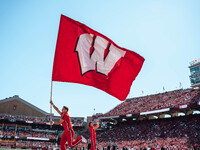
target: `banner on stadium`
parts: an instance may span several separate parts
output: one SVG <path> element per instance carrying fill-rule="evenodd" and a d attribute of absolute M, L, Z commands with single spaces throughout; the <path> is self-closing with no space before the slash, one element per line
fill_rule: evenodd
<path fill-rule="evenodd" d="M 27 123 L 33 123 L 33 121 L 24 121 Z"/>
<path fill-rule="evenodd" d="M 125 100 L 130 90 L 133 81 L 134 81 L 141 69 L 145 59 L 141 56 L 134 52 L 118 46 L 111 40 L 105 36 L 98 32 L 81 23 L 63 15 L 61 15 L 59 30 L 58 34 L 53 67 L 52 80 L 53 81 L 69 82 L 82 84 L 94 87 L 104 91 L 109 94 L 121 100 Z"/>
<path fill-rule="evenodd" d="M 187 104 L 179 106 L 180 110 L 181 109 L 187 108 Z"/>
<path fill-rule="evenodd" d="M 170 108 L 166 108 L 162 109 L 152 111 L 142 112 L 141 111 L 140 115 L 146 115 L 159 113 L 164 112 L 170 111 Z"/>
<path fill-rule="evenodd" d="M 51 140 L 49 138 L 45 138 L 33 137 L 27 137 L 27 140 L 36 140 L 47 141 Z"/>

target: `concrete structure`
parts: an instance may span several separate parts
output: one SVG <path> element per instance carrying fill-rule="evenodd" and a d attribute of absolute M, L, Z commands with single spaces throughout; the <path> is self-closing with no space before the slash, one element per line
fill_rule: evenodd
<path fill-rule="evenodd" d="M 24 100 L 19 97 L 20 96 L 15 95 L 15 96 L 1 100 L 0 101 L 0 113 L 2 114 L 19 115 L 30 116 L 41 117 L 45 117 L 50 114 L 46 112 L 35 106 Z"/>

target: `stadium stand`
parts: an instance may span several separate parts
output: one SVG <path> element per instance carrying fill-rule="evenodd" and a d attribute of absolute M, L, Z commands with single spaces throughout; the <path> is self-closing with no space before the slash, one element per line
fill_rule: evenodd
<path fill-rule="evenodd" d="M 52 149 L 56 146 L 51 142 L 47 142 L 35 141 L 26 141 L 18 140 L 16 143 L 16 148 L 24 148 L 22 149 L 26 148 L 37 149 L 43 148 L 41 149 Z"/>
<path fill-rule="evenodd" d="M 2 141 L 0 141 L 0 148 L 11 148 L 30 148 L 34 149 L 38 148 L 47 149 L 59 149 L 59 139 L 63 131 L 63 130 L 62 126 L 53 125 L 51 129 L 48 120 L 48 118 L 40 118 L 38 122 L 38 118 L 27 116 L 12 115 L 4 114 L 0 114 L 0 134 Z M 74 119 L 73 122 L 75 126 L 75 131 L 80 130 L 82 130 L 83 127 L 79 125 L 83 124 L 80 119 L 76 122 Z M 21 118 L 19 119 L 15 119 L 13 122 L 12 118 Z M 14 143 L 12 142 L 15 141 Z"/>
<path fill-rule="evenodd" d="M 181 105 L 186 105 L 191 106 L 195 104 L 199 101 L 200 93 L 199 89 L 195 90 L 191 89 L 181 89 L 172 91 L 169 92 L 161 93 L 153 95 L 145 96 L 136 98 L 128 99 L 124 102 L 120 104 L 113 109 L 111 110 L 107 113 L 101 116 L 103 117 L 116 116 L 121 115 L 132 114 L 136 114 L 141 112 L 145 112 L 153 110 L 156 110 L 164 108 L 175 108 L 180 106 Z"/>
<path fill-rule="evenodd" d="M 196 111 L 200 112 L 200 89 L 181 89 L 172 91 L 151 95 L 128 99 L 117 106 L 115 108 L 104 114 L 97 114 L 91 117 L 93 120 L 98 119 L 101 123 L 101 128 L 97 132 L 97 148 L 100 150 L 107 149 L 108 142 L 117 144 L 117 148 L 125 150 L 128 149 L 134 150 L 141 149 L 189 149 L 200 149 L 200 114 L 193 113 Z M 10 98 L 0 101 L 0 109 L 9 106 L 9 110 L 5 109 L 5 113 L 0 112 L 0 133 L 1 139 L 0 144 L 0 148 L 17 148 L 48 149 L 59 149 L 59 139 L 64 129 L 60 126 L 53 125 L 50 129 L 49 120 L 49 114 L 16 96 Z M 89 128 L 85 126 L 83 117 L 72 117 L 71 119 L 76 136 L 82 135 L 88 139 L 90 138 Z M 87 148 L 87 144 L 80 143 L 76 148 L 81 150 Z M 28 107 L 22 114 L 18 109 L 19 107 Z M 31 107 L 31 111 L 34 115 L 26 114 Z M 54 116 L 53 120 L 59 120 L 60 116 Z M 179 116 L 179 113 L 183 113 L 185 116 Z M 170 115 L 169 118 L 165 118 L 166 114 Z"/>
<path fill-rule="evenodd" d="M 145 148 L 162 148 L 160 147 L 169 148 L 186 149 L 190 147 L 191 146 L 195 146 L 199 145 L 200 141 L 200 115 L 190 115 L 188 116 L 159 119 L 149 120 L 126 122 L 122 122 L 118 124 L 111 129 L 96 135 L 99 142 L 100 143 L 98 144 L 103 146 L 107 141 L 112 141 L 112 142 L 116 141 L 119 147 L 140 148 L 144 149 Z"/>
<path fill-rule="evenodd" d="M 93 116 L 93 119 L 101 119 L 101 125 L 107 122 L 106 129 L 102 130 L 97 130 L 97 147 L 100 149 L 107 148 L 109 140 L 111 143 L 116 142 L 119 149 L 162 149 L 200 149 L 200 115 L 193 112 L 197 111 L 200 112 L 200 89 L 180 89 L 178 90 L 141 97 L 129 99 L 123 102 L 107 113 L 102 115 L 97 114 Z M 83 137 L 89 138 L 89 132 L 87 131 L 81 134 L 85 136 Z M 165 118 L 166 113 L 171 116 L 169 118 Z M 183 113 L 185 116 L 179 116 L 179 113 Z M 81 146 L 87 147 L 87 145 L 82 144 Z M 153 118 L 152 116 L 157 116 Z"/>
<path fill-rule="evenodd" d="M 100 149 L 107 148 L 108 144 L 107 144 L 109 140 L 111 143 L 116 142 L 118 148 L 123 149 L 127 148 L 128 149 L 162 149 L 160 148 L 169 149 L 200 149 L 200 114 L 192 115 L 178 117 L 147 120 L 136 120 L 121 122 L 117 124 L 112 126 L 112 128 L 107 130 L 101 131 L 97 130 L 97 147 Z M 91 137 L 90 136 L 87 130 L 83 135 L 87 138 Z M 87 144 L 82 144 L 78 146 L 87 148 Z"/>
<path fill-rule="evenodd" d="M 50 149 L 59 149 L 59 141 L 63 131 L 63 126 L 53 125 L 51 128 L 49 122 L 50 118 L 49 114 L 40 109 L 15 95 L 15 96 L 0 100 L 0 148 L 6 149 L 9 148 L 16 149 L 14 148 L 23 149 L 41 149 L 45 150 Z M 72 124 L 74 128 L 75 132 L 83 130 L 84 117 L 71 117 Z M 53 120 L 56 121 L 60 120 L 60 116 L 53 116 Z"/>

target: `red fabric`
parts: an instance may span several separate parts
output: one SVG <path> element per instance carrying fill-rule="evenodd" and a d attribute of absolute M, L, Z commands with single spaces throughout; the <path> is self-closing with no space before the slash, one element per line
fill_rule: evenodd
<path fill-rule="evenodd" d="M 82 143 L 82 137 L 81 136 L 77 137 L 74 141 L 73 139 L 74 135 L 74 131 L 70 129 L 69 131 L 65 131 L 62 136 L 60 142 L 60 149 L 62 150 L 66 150 L 66 142 L 69 142 L 67 143 L 69 147 L 73 147 L 80 143 L 81 141 Z"/>
<path fill-rule="evenodd" d="M 70 131 L 68 130 L 72 129 L 72 126 L 70 118 L 68 113 L 67 112 L 65 113 L 61 113 L 61 119 L 65 120 L 62 122 L 62 125 L 65 130 L 66 131 Z"/>
<path fill-rule="evenodd" d="M 96 132 L 93 127 L 89 127 L 90 133 L 91 146 L 90 150 L 96 150 Z"/>
<path fill-rule="evenodd" d="M 52 81 L 56 81 L 77 83 L 92 86 L 104 91 L 120 100 L 125 100 L 130 90 L 132 83 L 140 71 L 144 61 L 144 58 L 138 54 L 132 51 L 122 48 L 117 45 L 111 40 L 105 36 L 90 28 L 83 24 L 65 16 L 61 15 L 61 17 L 58 35 L 56 48 L 54 60 L 52 77 Z M 98 70 L 102 64 L 100 61 L 96 61 L 92 62 L 97 66 L 94 70 L 90 70 L 84 73 L 81 64 L 82 61 L 79 57 L 80 51 L 76 50 L 84 47 L 83 45 L 89 43 L 89 39 L 86 39 L 86 42 L 82 42 L 81 46 L 77 47 L 77 43 L 81 43 L 81 39 L 80 36 L 88 34 L 92 40 L 91 45 L 89 52 L 91 58 L 97 56 L 97 50 L 93 46 L 96 41 L 100 42 L 95 45 L 102 47 L 102 39 L 107 42 L 108 42 L 106 47 L 103 47 L 104 51 L 102 51 L 104 59 L 102 62 L 104 63 L 105 61 L 114 62 L 113 60 L 108 57 L 115 57 L 116 53 L 111 54 L 110 50 L 114 47 L 119 54 L 123 53 L 124 55 L 117 60 L 111 70 L 106 74 Z"/>

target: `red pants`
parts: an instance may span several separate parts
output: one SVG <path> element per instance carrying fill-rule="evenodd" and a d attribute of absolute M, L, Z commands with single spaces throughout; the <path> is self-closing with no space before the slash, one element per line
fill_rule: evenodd
<path fill-rule="evenodd" d="M 60 145 L 60 149 L 62 150 L 66 150 L 66 140 L 68 142 L 68 146 L 71 147 L 73 147 L 81 142 L 82 142 L 82 137 L 80 136 L 75 139 L 76 140 L 73 139 L 74 135 L 74 131 L 72 130 L 68 130 L 70 131 L 64 131 L 64 132 L 61 138 Z"/>
<path fill-rule="evenodd" d="M 96 150 L 96 137 L 92 139 L 93 138 L 90 138 L 91 140 L 91 146 L 90 150 Z"/>

